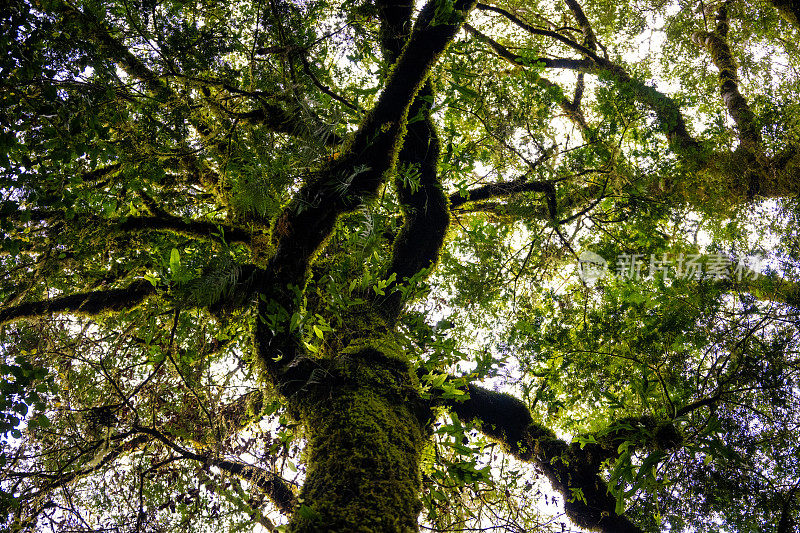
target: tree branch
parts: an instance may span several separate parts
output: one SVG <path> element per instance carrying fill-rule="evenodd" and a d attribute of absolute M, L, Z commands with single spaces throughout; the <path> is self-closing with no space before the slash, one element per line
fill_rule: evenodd
<path fill-rule="evenodd" d="M 313 84 L 324 93 L 349 108 L 355 111 L 362 111 L 359 107 L 355 105 L 323 84 L 312 71 L 310 63 L 306 55 L 304 53 L 300 55 L 304 73 L 311 79 Z"/>
<path fill-rule="evenodd" d="M 724 102 L 740 133 L 740 140 L 751 150 L 761 151 L 762 141 L 759 131 L 755 124 L 755 116 L 746 100 L 739 91 L 738 84 L 737 66 L 727 39 L 729 24 L 727 2 L 719 6 L 716 18 L 717 25 L 714 32 L 695 32 L 691 37 L 693 42 L 701 46 L 708 51 L 715 65 L 719 71 L 720 91 Z"/>
<path fill-rule="evenodd" d="M 124 454 L 133 452 L 141 448 L 153 439 L 150 436 L 138 434 L 131 439 L 115 446 L 108 451 L 97 464 L 66 473 L 62 471 L 54 474 L 43 474 L 45 473 L 34 474 L 12 473 L 17 477 L 24 475 L 35 475 L 39 477 L 51 479 L 43 488 L 36 492 L 34 498 L 38 499 L 44 495 L 60 487 L 67 485 L 80 478 L 87 476 L 109 464 Z M 112 437 L 112 440 L 121 440 L 131 435 L 129 434 L 124 434 Z M 93 448 L 91 448 L 87 451 L 93 451 L 103 445 L 103 441 L 101 441 Z"/>
<path fill-rule="evenodd" d="M 799 488 L 796 484 L 784 497 L 780 519 L 775 533 L 791 533 L 794 529 L 795 520 L 793 514 Z"/>
<path fill-rule="evenodd" d="M 108 225 L 110 232 L 133 232 L 164 231 L 186 236 L 229 242 L 238 242 L 249 244 L 253 237 L 252 233 L 241 228 L 218 222 L 203 220 L 186 220 L 171 215 L 159 209 L 158 216 L 133 216 L 127 217 L 120 221 L 115 221 L 93 216 L 77 216 L 70 222 L 86 226 L 99 226 Z M 39 210 L 25 210 L 14 213 L 9 219 L 21 224 L 25 220 L 48 222 L 64 222 L 64 215 L 63 211 Z"/>
<path fill-rule="evenodd" d="M 155 292 L 154 286 L 149 281 L 139 280 L 124 288 L 112 289 L 75 294 L 42 301 L 25 303 L 0 310 L 0 325 L 17 320 L 59 313 L 70 313 L 82 315 L 97 315 L 107 311 L 115 312 L 133 308 Z"/>
<path fill-rule="evenodd" d="M 249 244 L 253 237 L 252 233 L 237 227 L 211 221 L 197 220 L 186 221 L 178 217 L 170 216 L 154 217 L 128 217 L 116 227 L 121 231 L 139 232 L 146 231 L 165 231 L 191 237 L 197 237 L 207 239 L 213 239 L 229 243 L 238 242 Z"/>
<path fill-rule="evenodd" d="M 404 214 L 404 223 L 394 242 L 392 259 L 384 278 L 395 280 L 387 287 L 385 298 L 376 298 L 381 313 L 389 323 L 394 323 L 409 295 L 398 288 L 423 271 L 430 268 L 437 260 L 450 222 L 448 205 L 437 170 L 440 154 L 440 140 L 431 116 L 431 109 L 434 98 L 432 84 L 428 79 L 415 97 L 409 111 L 410 120 L 398 158 L 398 168 L 395 178 L 395 185 Z M 382 47 L 384 57 L 390 59 L 399 57 L 410 25 L 411 4 L 387 2 L 380 6 Z"/>
<path fill-rule="evenodd" d="M 561 493 L 564 498 L 566 515 L 578 526 L 607 533 L 642 533 L 643 531 L 625 516 L 616 514 L 616 499 L 609 493 L 607 484 L 599 475 L 600 465 L 605 458 L 602 454 L 596 454 L 596 447 L 581 448 L 577 443 L 569 444 L 557 438 L 551 430 L 534 422 L 529 410 L 524 403 L 508 394 L 495 392 L 469 383 L 466 388 L 470 398 L 464 401 L 447 400 L 442 402 L 463 421 L 474 423 L 484 434 L 501 442 L 511 454 L 523 461 L 535 463 L 550 481 L 554 489 Z M 577 498 L 571 489 L 580 489 L 584 499 Z"/>
<path fill-rule="evenodd" d="M 565 36 L 553 31 L 535 27 L 527 23 L 505 9 L 480 3 L 475 6 L 481 10 L 495 12 L 505 17 L 519 27 L 532 34 L 549 37 L 557 40 L 588 57 L 597 63 L 604 61 L 587 47 L 579 44 Z"/>
<path fill-rule="evenodd" d="M 758 194 L 771 188 L 766 182 L 773 181 L 768 170 L 770 163 L 763 149 L 763 143 L 754 115 L 748 103 L 739 91 L 738 68 L 727 38 L 729 29 L 728 0 L 719 6 L 716 16 L 716 26 L 714 32 L 696 32 L 691 37 L 693 42 L 703 47 L 711 56 L 712 60 L 719 71 L 720 93 L 727 109 L 737 126 L 741 150 L 737 150 L 743 158 L 739 165 L 743 167 L 736 177 L 747 182 L 747 197 L 752 198 Z"/>
<path fill-rule="evenodd" d="M 588 49 L 555 32 L 534 28 L 520 20 L 518 25 L 533 34 L 547 36 L 572 43 L 574 48 L 589 59 L 559 59 L 539 58 L 535 61 L 547 68 L 564 68 L 597 75 L 604 75 L 631 90 L 637 99 L 655 112 L 662 130 L 666 135 L 670 143 L 678 152 L 696 159 L 698 155 L 699 143 L 689 134 L 686 123 L 678 106 L 672 99 L 660 92 L 631 77 L 623 67 L 597 55 Z M 531 62 L 522 58 L 473 28 L 472 32 L 481 39 L 486 41 L 499 56 L 519 66 L 527 68 Z M 576 104 L 566 101 L 558 103 L 569 116 L 576 115 Z M 499 8 L 490 8 L 491 11 L 508 13 Z M 584 126 L 586 121 L 581 120 Z M 550 83 L 546 79 L 544 83 Z"/>
<path fill-rule="evenodd" d="M 457 0 L 448 21 L 435 20 L 438 2 L 431 0 L 421 11 L 409 38 L 388 78 L 373 110 L 368 114 L 338 159 L 329 162 L 304 185 L 276 222 L 274 232 L 276 254 L 270 259 L 269 276 L 259 288 L 263 295 L 259 310 L 262 317 L 282 315 L 284 323 L 299 307 L 298 291 L 303 290 L 311 260 L 331 233 L 340 214 L 353 209 L 376 195 L 387 174 L 396 165 L 399 143 L 405 132 L 409 109 L 435 63 L 458 31 L 464 19 L 473 6 L 472 0 Z M 290 335 L 278 335 L 274 328 L 259 320 L 256 327 L 256 341 L 257 353 L 274 380 L 280 381 L 278 374 L 292 362 L 300 352 L 298 339 Z"/>
<path fill-rule="evenodd" d="M 257 486 L 273 501 L 281 512 L 287 515 L 291 515 L 296 502 L 294 493 L 284 479 L 277 474 L 268 471 L 259 467 L 225 459 L 219 459 L 208 453 L 196 453 L 181 447 L 163 433 L 155 429 L 135 424 L 134 430 L 155 438 L 177 453 L 182 457 L 195 460 L 211 466 L 215 466 Z"/>
<path fill-rule="evenodd" d="M 712 406 L 718 403 L 722 396 L 722 393 L 721 389 L 718 393 L 711 397 L 708 397 L 698 400 L 679 409 L 675 413 L 675 418 L 681 417 L 705 406 Z"/>
<path fill-rule="evenodd" d="M 540 57 L 532 60 L 514 53 L 500 43 L 478 30 L 470 24 L 465 24 L 464 27 L 467 31 L 482 41 L 487 43 L 498 56 L 517 66 L 525 67 L 536 66 L 540 66 L 544 68 L 550 68 L 574 70 L 582 72 L 591 72 L 595 65 L 591 60 L 585 59 L 563 58 L 554 58 Z"/>
<path fill-rule="evenodd" d="M 466 196 L 462 196 L 459 191 L 450 195 L 450 204 L 451 208 L 457 208 L 467 203 L 483 201 L 491 199 L 510 196 L 524 192 L 539 192 L 547 194 L 548 204 L 548 211 L 551 212 L 551 216 L 554 217 L 555 205 L 553 205 L 555 198 L 555 188 L 553 183 L 548 181 L 540 182 L 528 182 L 524 177 L 513 181 L 488 184 L 468 191 Z"/>
<path fill-rule="evenodd" d="M 796 28 L 800 30 L 800 6 L 795 0 L 768 0 L 771 5 L 781 14 L 781 16 Z"/>
<path fill-rule="evenodd" d="M 575 19 L 584 34 L 585 46 L 592 51 L 596 51 L 597 45 L 597 41 L 596 36 L 592 28 L 590 23 L 583 10 L 576 0 L 565 0 Z"/>
<path fill-rule="evenodd" d="M 107 57 L 133 78 L 139 80 L 154 99 L 186 116 L 186 118 L 204 139 L 223 153 L 227 150 L 227 146 L 214 140 L 212 128 L 207 123 L 192 112 L 188 103 L 179 97 L 169 86 L 140 59 L 133 54 L 122 42 L 112 36 L 109 30 L 98 17 L 87 11 L 82 11 L 62 1 L 54 4 L 55 9 L 63 16 L 66 23 L 75 28 L 79 35 L 97 45 L 99 54 Z M 203 165 L 193 156 L 188 154 L 180 160 L 197 173 L 198 177 L 213 178 L 212 186 L 218 181 L 217 173 Z"/>

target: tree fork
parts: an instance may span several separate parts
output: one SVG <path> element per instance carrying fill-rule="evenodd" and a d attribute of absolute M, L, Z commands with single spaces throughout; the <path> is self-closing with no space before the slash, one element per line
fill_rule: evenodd
<path fill-rule="evenodd" d="M 258 288 L 263 297 L 258 311 L 262 317 L 279 314 L 289 317 L 298 309 L 299 293 L 303 291 L 308 270 L 315 256 L 332 232 L 339 216 L 375 196 L 388 173 L 395 167 L 401 142 L 405 133 L 408 112 L 417 94 L 424 84 L 432 67 L 455 36 L 475 2 L 468 0 L 455 1 L 449 21 L 436 21 L 437 1 L 431 0 L 423 8 L 374 108 L 366 117 L 350 142 L 343 148 L 341 157 L 323 168 L 304 185 L 277 220 L 273 229 L 276 251 L 268 266 L 271 275 L 265 278 Z M 280 387 L 282 368 L 290 365 L 299 353 L 297 339 L 290 335 L 285 339 L 279 339 L 277 331 L 258 320 L 256 330 L 256 349 L 260 362 Z"/>

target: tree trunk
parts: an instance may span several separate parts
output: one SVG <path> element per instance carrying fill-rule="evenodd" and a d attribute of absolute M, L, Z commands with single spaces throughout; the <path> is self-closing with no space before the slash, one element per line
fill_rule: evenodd
<path fill-rule="evenodd" d="M 431 412 L 420 397 L 418 380 L 403 356 L 383 346 L 377 348 L 363 346 L 342 354 L 334 360 L 323 360 L 304 387 L 296 394 L 300 399 L 290 399 L 306 429 L 308 438 L 306 454 L 307 476 L 298 500 L 300 504 L 291 522 L 290 532 L 348 532 L 405 533 L 418 531 L 417 518 L 422 508 L 420 499 L 421 479 L 419 464 L 421 453 L 430 436 Z"/>

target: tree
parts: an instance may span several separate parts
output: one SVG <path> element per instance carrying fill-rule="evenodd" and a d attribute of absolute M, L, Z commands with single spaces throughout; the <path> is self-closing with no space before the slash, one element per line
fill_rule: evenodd
<path fill-rule="evenodd" d="M 800 503 L 797 329 L 800 136 L 798 14 L 793 2 L 544 2 L 432 0 L 419 6 L 393 0 L 268 2 L 11 0 L 2 25 L 2 275 L 0 313 L 3 387 L 0 510 L 11 531 L 201 531 L 249 527 L 293 531 L 564 531 L 568 526 L 607 532 L 678 531 L 796 531 Z M 586 258 L 611 261 L 612 274 L 597 280 L 564 272 Z M 565 516 L 546 514 L 555 499 Z"/>

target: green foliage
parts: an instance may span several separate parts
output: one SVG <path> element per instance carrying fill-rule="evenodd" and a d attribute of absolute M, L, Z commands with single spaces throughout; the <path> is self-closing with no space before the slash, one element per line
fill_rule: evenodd
<path fill-rule="evenodd" d="M 768 2 L 729 2 L 729 41 L 739 91 L 751 110 L 758 146 L 750 147 L 721 95 L 719 69 L 694 33 L 715 31 L 719 4 L 648 0 L 579 2 L 593 32 L 587 33 L 573 3 L 506 0 L 476 9 L 431 69 L 415 115 L 385 124 L 355 151 L 353 138 L 385 95 L 392 66 L 381 48 L 385 2 L 314 0 L 230 1 L 9 0 L 0 34 L 0 524 L 14 531 L 181 531 L 300 530 L 449 531 L 558 531 L 566 509 L 595 509 L 647 531 L 770 531 L 800 523 L 799 404 L 800 210 L 797 195 L 800 136 L 799 32 Z M 608 275 L 583 281 L 574 268 L 585 250 L 608 260 Z M 457 1 L 434 0 L 432 32 L 462 20 Z M 379 176 L 365 162 L 392 159 L 399 142 L 420 142 L 415 154 Z M 674 266 L 692 255 L 704 273 L 722 258 L 728 276 L 681 276 Z M 401 131 L 386 154 L 377 142 L 388 131 Z M 288 491 L 284 501 L 265 490 L 265 479 Z M 257 369 L 254 344 L 271 355 Z M 383 101 L 384 109 L 404 109 L 410 102 Z M 395 299 L 402 303 L 397 317 L 384 310 Z M 397 265 L 424 265 L 399 275 Z"/>

